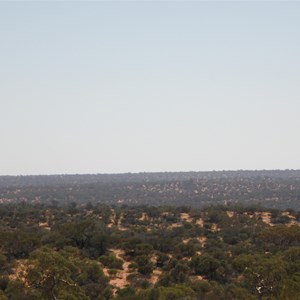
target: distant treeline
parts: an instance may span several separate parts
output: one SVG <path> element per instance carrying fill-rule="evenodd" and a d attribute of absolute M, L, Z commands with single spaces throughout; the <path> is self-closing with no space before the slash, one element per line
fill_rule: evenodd
<path fill-rule="evenodd" d="M 18 202 L 41 203 L 103 203 L 117 205 L 151 205 L 155 206 L 164 205 L 189 205 L 195 207 L 220 204 L 226 205 L 240 203 L 246 205 L 261 205 L 266 207 L 284 209 L 289 208 L 300 209 L 300 170 L 264 170 L 262 171 L 223 171 L 201 172 L 171 172 L 149 173 L 104 174 L 70 175 L 11 176 L 0 176 L 0 203 Z"/>

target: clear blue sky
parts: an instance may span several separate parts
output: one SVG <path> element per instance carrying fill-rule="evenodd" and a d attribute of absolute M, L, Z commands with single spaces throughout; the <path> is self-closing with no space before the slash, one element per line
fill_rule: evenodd
<path fill-rule="evenodd" d="M 155 171 L 166 171 L 300 168 L 300 2 L 126 2 L 0 2 L 0 174 L 107 173 Z"/>

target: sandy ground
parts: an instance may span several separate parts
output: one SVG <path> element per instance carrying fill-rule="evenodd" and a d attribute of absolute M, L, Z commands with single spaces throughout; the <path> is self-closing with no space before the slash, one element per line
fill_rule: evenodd
<path fill-rule="evenodd" d="M 190 216 L 190 215 L 186 213 L 182 213 L 180 214 L 180 218 L 183 222 L 184 221 L 191 223 L 193 222 L 193 220 Z"/>
<path fill-rule="evenodd" d="M 203 236 L 202 237 L 198 237 L 198 240 L 202 247 L 204 247 L 207 240 L 207 237 Z"/>
<path fill-rule="evenodd" d="M 9 277 L 12 280 L 20 280 L 26 284 L 26 279 L 25 277 L 27 272 L 28 264 L 28 260 L 26 259 L 15 260 L 15 266 L 13 269 L 13 274 L 10 274 Z"/>
<path fill-rule="evenodd" d="M 115 223 L 116 216 L 115 211 L 114 209 L 111 209 L 110 223 L 106 226 L 109 228 L 111 228 Z"/>
<path fill-rule="evenodd" d="M 149 280 L 149 282 L 153 284 L 154 286 L 157 283 L 159 279 L 162 274 L 163 273 L 161 269 L 158 268 L 154 270 Z"/>
<path fill-rule="evenodd" d="M 46 230 L 50 231 L 51 229 L 49 226 L 48 222 L 39 222 L 39 227 L 40 227 Z"/>
<path fill-rule="evenodd" d="M 213 223 L 210 230 L 211 230 L 211 232 L 215 233 L 219 231 L 220 231 L 220 227 L 219 229 L 216 223 Z"/>
<path fill-rule="evenodd" d="M 228 211 L 226 212 L 229 218 L 232 218 L 234 216 L 234 212 L 232 211 Z"/>
<path fill-rule="evenodd" d="M 116 214 L 114 210 L 115 209 L 111 209 L 111 214 L 110 223 L 106 226 L 109 228 L 111 228 L 113 225 L 118 225 L 117 226 L 118 230 L 122 231 L 126 231 L 129 229 L 123 226 L 122 225 L 123 216 L 121 215 L 117 223 L 117 224 L 116 223 Z"/>
<path fill-rule="evenodd" d="M 196 224 L 201 226 L 202 228 L 204 226 L 204 222 L 202 218 L 196 220 Z"/>
<path fill-rule="evenodd" d="M 141 221 L 142 221 L 146 220 L 147 216 L 147 214 L 146 213 L 142 213 L 142 216 L 138 219 Z"/>
<path fill-rule="evenodd" d="M 270 226 L 274 226 L 275 225 L 271 223 L 271 213 L 269 212 L 256 212 L 255 211 L 254 216 L 257 218 L 261 217 L 262 221 L 266 224 Z"/>
<path fill-rule="evenodd" d="M 176 228 L 184 226 L 183 225 L 179 223 L 174 223 L 169 226 L 172 228 Z"/>
<path fill-rule="evenodd" d="M 199 237 L 196 238 L 199 242 L 202 248 L 203 246 L 204 248 L 207 238 L 208 237 L 203 236 Z M 182 241 L 185 245 L 186 244 L 195 238 L 186 238 L 187 239 L 183 239 Z"/>
<path fill-rule="evenodd" d="M 124 250 L 118 249 L 110 249 L 116 256 L 117 258 L 122 260 L 123 262 L 123 270 L 118 270 L 118 271 L 115 277 L 110 278 L 110 284 L 115 288 L 123 288 L 128 285 L 129 285 L 129 282 L 127 280 L 127 276 L 129 272 L 129 268 L 128 267 L 130 263 L 130 262 L 125 261 L 123 258 L 124 254 Z M 104 272 L 106 276 L 110 277 L 107 268 L 104 268 Z"/>
<path fill-rule="evenodd" d="M 271 223 L 271 213 L 267 212 L 262 212 L 261 214 L 262 220 L 263 222 L 271 226 L 273 226 L 275 225 Z"/>
<path fill-rule="evenodd" d="M 289 214 L 291 213 L 288 212 L 283 212 L 282 214 L 283 216 L 287 216 L 291 219 L 290 220 L 289 224 L 286 225 L 290 227 L 291 226 L 297 225 L 299 226 L 300 224 L 297 222 L 295 217 Z"/>

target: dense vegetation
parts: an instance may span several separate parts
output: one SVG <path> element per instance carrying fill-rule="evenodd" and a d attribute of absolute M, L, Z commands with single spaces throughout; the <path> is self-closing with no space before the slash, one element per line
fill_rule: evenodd
<path fill-rule="evenodd" d="M 84 299 L 106 300 L 110 299 L 129 300 L 140 299 L 147 300 L 200 299 L 206 300 L 219 299 L 299 299 L 300 287 L 300 214 L 292 209 L 283 211 L 274 209 L 263 209 L 257 206 L 245 207 L 237 205 L 200 208 L 185 206 L 110 206 L 99 203 L 78 204 L 71 202 L 59 206 L 57 202 L 29 204 L 24 201 L 0 205 L 0 299 L 22 300 L 33 299 L 57 299 L 61 300 Z"/>
<path fill-rule="evenodd" d="M 0 203 L 24 202 L 50 204 L 58 202 L 63 203 L 105 203 L 111 205 L 120 205 L 124 204 L 135 205 L 142 205 L 146 204 L 151 206 L 172 205 L 176 206 L 184 204 L 195 207 L 201 207 L 212 205 L 241 203 L 247 205 L 260 204 L 265 207 L 285 209 L 287 208 L 300 209 L 300 170 L 275 171 L 237 171 L 203 172 L 155 173 L 96 175 L 63 175 L 41 176 L 0 176 Z"/>

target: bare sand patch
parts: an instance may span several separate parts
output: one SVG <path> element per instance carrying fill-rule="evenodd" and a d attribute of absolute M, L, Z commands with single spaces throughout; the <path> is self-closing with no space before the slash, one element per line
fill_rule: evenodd
<path fill-rule="evenodd" d="M 219 229 L 216 223 L 213 223 L 210 230 L 211 232 L 215 233 L 219 231 L 220 231 L 220 227 Z"/>
<path fill-rule="evenodd" d="M 110 222 L 107 226 L 109 228 L 111 228 L 115 223 L 116 217 L 115 210 L 113 209 L 111 209 Z"/>
<path fill-rule="evenodd" d="M 27 259 L 19 259 L 21 260 L 16 260 L 14 263 L 14 267 L 12 270 L 13 272 L 14 273 L 9 275 L 9 279 L 14 280 L 18 280 L 22 281 L 25 285 L 28 285 L 26 278 L 28 268 L 32 266 L 31 264 L 30 266 Z"/>
<path fill-rule="evenodd" d="M 48 223 L 49 222 L 39 222 L 39 224 L 38 224 L 40 228 L 42 228 L 46 230 L 50 231 L 51 229 Z"/>
<path fill-rule="evenodd" d="M 137 220 L 142 221 L 146 220 L 147 216 L 147 214 L 146 213 L 142 213 L 142 216 Z"/>
<path fill-rule="evenodd" d="M 157 268 L 158 269 L 154 269 L 152 274 L 149 280 L 149 282 L 153 284 L 154 285 L 158 282 L 160 277 L 163 273 L 162 270 Z"/>
<path fill-rule="evenodd" d="M 227 214 L 229 218 L 232 218 L 234 216 L 234 212 L 232 211 L 226 211 Z"/>
<path fill-rule="evenodd" d="M 182 241 L 184 244 L 188 244 L 190 240 L 191 242 L 192 238 L 185 238 L 187 239 L 183 239 Z"/>
<path fill-rule="evenodd" d="M 108 271 L 105 267 L 105 271 L 104 272 L 106 276 L 110 277 L 109 281 L 110 281 L 110 284 L 115 288 L 123 288 L 130 284 L 129 283 L 127 280 L 127 275 L 129 272 L 129 266 L 130 262 L 124 260 L 124 258 L 123 258 L 125 254 L 124 250 L 120 249 L 109 249 L 117 256 L 115 257 L 123 261 L 123 266 L 122 264 L 123 270 L 117 270 L 117 272 L 115 276 L 113 277 L 111 277 L 110 276 Z"/>
<path fill-rule="evenodd" d="M 269 212 L 262 212 L 261 214 L 262 220 L 263 222 L 271 226 L 273 226 L 275 225 L 271 223 L 271 213 Z"/>
<path fill-rule="evenodd" d="M 198 240 L 199 244 L 200 242 L 201 247 L 205 247 L 204 246 L 207 240 L 207 237 L 203 236 L 195 238 L 186 238 L 181 241 L 185 244 L 188 244 L 191 240 L 195 239 Z"/>
<path fill-rule="evenodd" d="M 179 223 L 174 223 L 169 226 L 172 228 L 176 228 L 183 227 L 183 225 Z"/>
<path fill-rule="evenodd" d="M 193 220 L 188 213 L 182 213 L 180 214 L 180 218 L 183 222 L 184 221 L 191 223 L 193 222 Z"/>
<path fill-rule="evenodd" d="M 118 230 L 122 231 L 126 231 L 129 229 L 123 226 L 122 225 L 123 215 L 121 215 L 118 221 L 117 226 Z"/>
<path fill-rule="evenodd" d="M 200 218 L 196 220 L 196 224 L 201 226 L 202 228 L 204 226 L 204 222 L 202 218 Z"/>
<path fill-rule="evenodd" d="M 204 247 L 207 240 L 207 237 L 206 236 L 202 236 L 197 238 L 202 247 Z"/>

